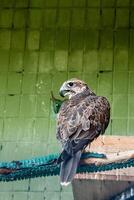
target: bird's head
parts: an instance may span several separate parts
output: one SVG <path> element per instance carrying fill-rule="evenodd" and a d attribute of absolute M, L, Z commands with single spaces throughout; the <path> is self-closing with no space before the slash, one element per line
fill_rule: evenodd
<path fill-rule="evenodd" d="M 69 99 L 74 96 L 78 94 L 85 92 L 83 91 L 89 90 L 89 89 L 86 83 L 78 79 L 74 78 L 69 80 L 68 80 L 62 84 L 61 88 L 60 89 L 60 95 L 63 97 L 68 96 L 69 98 Z"/>

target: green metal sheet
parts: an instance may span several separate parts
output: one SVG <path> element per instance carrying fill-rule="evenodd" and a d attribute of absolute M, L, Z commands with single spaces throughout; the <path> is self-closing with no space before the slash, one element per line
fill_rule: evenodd
<path fill-rule="evenodd" d="M 14 28 L 23 28 L 23 30 L 26 26 L 26 22 L 28 10 L 24 9 L 17 9 L 16 11 L 15 9 L 13 20 L 13 24 Z"/>

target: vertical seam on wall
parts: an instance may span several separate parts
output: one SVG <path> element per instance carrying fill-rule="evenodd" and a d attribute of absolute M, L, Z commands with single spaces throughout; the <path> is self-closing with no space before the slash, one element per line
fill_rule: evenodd
<path fill-rule="evenodd" d="M 131 20 L 130 22 L 131 16 L 131 0 L 129 0 L 129 23 L 128 30 L 129 28 L 129 33 L 128 38 L 129 36 L 128 41 L 128 61 L 127 66 L 128 64 L 127 77 L 127 81 L 128 79 L 127 84 L 127 133 L 125 134 L 129 135 L 129 120 L 130 122 L 129 115 L 129 93 L 130 79 L 129 64 L 130 49 L 130 34 Z"/>
<path fill-rule="evenodd" d="M 31 28 L 28 29 L 28 20 L 26 20 L 24 30 L 25 28 L 25 39 L 26 37 L 25 42 L 25 49 L 24 47 L 25 52 L 24 53 L 27 51 L 27 44 L 28 34 L 28 30 L 31 30 L 29 29 Z M 35 92 L 34 96 L 35 106 L 36 109 L 34 111 L 34 116 L 35 114 L 34 118 L 36 116 L 37 102 L 36 88 L 35 87 Z M 28 0 L 28 5 L 26 15 L 27 15 L 27 19 L 29 19 L 30 11 L 30 0 Z M 33 124 L 32 129 L 32 143 L 33 141 L 33 132 L 35 125 L 35 119 L 32 118 L 34 117 L 31 117 L 32 121 L 32 126 Z M 29 195 L 31 182 L 31 179 L 29 179 L 28 184 L 27 199 L 29 199 Z M 23 75 L 23 79 L 21 80 L 25 80 L 24 79 L 25 70 L 24 73 L 21 75 Z M 39 42 L 40 40 L 40 31 L 39 33 Z M 39 50 L 40 48 L 40 41 L 39 43 Z M 36 77 L 38 73 L 37 72 L 36 70 Z M 23 95 L 24 97 L 24 94 L 22 94 L 21 99 Z M 29 52 L 32 52 L 30 51 L 29 50 L 28 48 L 28 51 Z M 23 59 L 23 65 L 24 63 L 24 59 Z M 32 147 L 31 149 L 31 154 L 32 152 Z M 23 56 L 23 57 L 24 58 L 24 54 Z M 33 52 L 33 50 L 31 51 Z M 23 85 L 23 82 L 22 83 Z"/>
<path fill-rule="evenodd" d="M 112 77 L 112 96 L 110 97 L 112 97 L 111 101 L 112 99 L 112 103 L 111 107 L 113 108 L 113 101 L 114 97 L 113 99 L 114 94 L 113 90 L 114 92 L 114 77 L 115 63 L 115 56 L 116 48 L 115 44 L 116 32 L 116 15 L 117 1 L 115 0 L 114 5 L 114 17 L 113 21 L 114 19 L 113 24 L 113 67 L 112 72 L 113 70 Z M 111 120 L 111 131 L 110 135 L 113 135 L 113 116 L 110 117 L 112 117 Z M 113 115 L 113 110 L 112 113 Z"/>
<path fill-rule="evenodd" d="M 114 78 L 113 80 L 114 76 L 114 68 L 115 62 L 114 58 L 115 52 L 115 33 L 113 29 L 113 60 L 112 73 L 112 92 L 111 99 L 112 103 L 111 107 L 113 108 L 113 98 L 114 92 L 113 94 L 114 88 Z M 111 126 L 110 135 L 112 135 L 113 131 L 113 119 L 111 115 Z"/>
<path fill-rule="evenodd" d="M 55 31 L 54 44 L 53 57 L 53 63 L 54 71 L 56 71 L 55 60 L 56 46 L 56 42 L 58 27 L 58 23 L 59 9 L 59 0 L 57 0 L 56 13 L 55 25 L 54 29 L 55 27 Z"/>
<path fill-rule="evenodd" d="M 84 59 L 86 51 L 85 49 L 87 49 L 85 47 L 86 43 L 85 45 L 86 41 L 86 36 L 85 38 L 87 27 L 86 26 L 87 14 L 87 10 L 88 4 L 87 0 L 85 0 L 85 4 L 84 11 L 85 9 L 84 18 L 84 22 L 83 35 L 83 50 L 82 63 L 82 68 L 81 75 L 83 80 L 84 78 L 84 74 L 85 70 L 84 63 Z"/>
<path fill-rule="evenodd" d="M 69 61 L 71 53 L 71 30 L 72 24 L 71 23 L 72 21 L 73 9 L 72 7 L 68 9 L 70 9 L 70 21 L 68 31 L 68 55 L 67 68 L 67 78 L 69 78 L 69 72 L 70 74 L 69 69 Z"/>
<path fill-rule="evenodd" d="M 99 57 L 98 62 L 97 77 L 97 84 L 96 91 L 98 94 L 99 86 L 99 82 L 100 76 L 99 72 L 101 65 L 101 56 L 100 52 L 101 48 L 100 50 L 101 36 L 101 32 L 102 34 L 101 29 L 99 25 L 99 28 L 97 29 L 98 31 L 98 54 L 97 52 L 98 56 L 98 59 Z M 102 18 L 101 20 L 102 16 L 102 0 L 100 0 L 100 5 L 99 9 L 100 13 L 99 11 L 100 15 L 100 23 L 101 25 Z"/>

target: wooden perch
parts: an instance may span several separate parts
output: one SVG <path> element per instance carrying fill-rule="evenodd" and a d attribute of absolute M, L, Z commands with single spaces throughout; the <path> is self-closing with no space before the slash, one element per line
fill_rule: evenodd
<path fill-rule="evenodd" d="M 106 156 L 106 158 L 101 159 L 95 158 L 85 159 L 81 161 L 81 164 L 94 164 L 98 166 L 107 164 L 114 163 L 124 162 L 130 159 L 133 159 L 134 157 L 134 137 L 132 136 L 102 136 L 93 142 L 91 146 L 86 149 L 86 152 L 92 151 L 90 152 L 104 153 Z M 129 168 L 119 169 L 108 171 L 94 173 L 78 174 L 74 177 L 77 179 L 85 179 L 112 180 L 125 180 L 134 181 L 134 167 Z"/>
<path fill-rule="evenodd" d="M 101 159 L 95 158 L 84 159 L 80 162 L 83 164 L 94 164 L 98 166 L 101 165 L 113 163 L 117 163 L 126 161 L 130 159 L 134 158 L 134 150 L 129 151 L 116 153 L 107 154 L 106 157 L 107 158 L 99 158 Z"/>

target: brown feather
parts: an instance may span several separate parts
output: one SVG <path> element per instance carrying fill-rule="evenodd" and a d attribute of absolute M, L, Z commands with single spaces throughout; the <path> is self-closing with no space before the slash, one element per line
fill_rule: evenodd
<path fill-rule="evenodd" d="M 58 115 L 57 130 L 57 137 L 61 142 L 62 144 L 68 139 L 72 137 L 72 136 L 78 138 L 82 134 L 84 139 L 86 134 L 86 138 L 89 138 L 89 142 L 92 137 L 92 140 L 101 134 L 104 134 L 105 130 L 107 127 L 109 122 L 110 114 L 110 106 L 108 100 L 104 97 L 93 95 L 85 96 L 84 94 L 81 96 L 77 95 L 73 98 L 64 102 L 62 106 Z M 78 135 L 78 131 L 79 129 L 79 133 Z"/>

